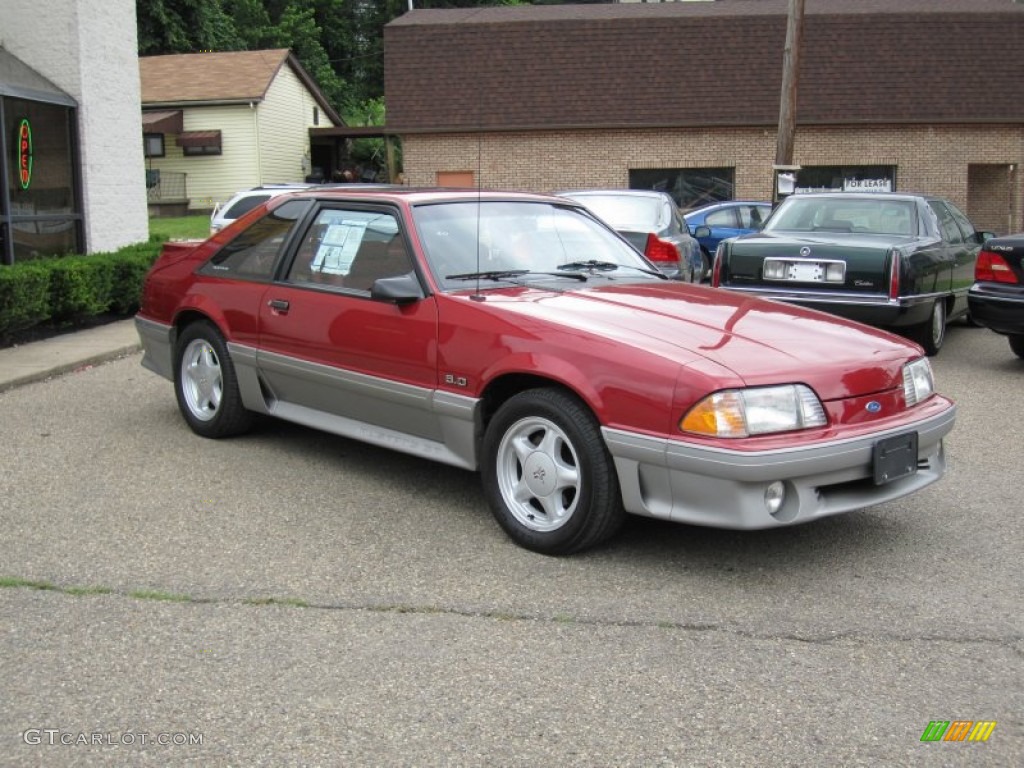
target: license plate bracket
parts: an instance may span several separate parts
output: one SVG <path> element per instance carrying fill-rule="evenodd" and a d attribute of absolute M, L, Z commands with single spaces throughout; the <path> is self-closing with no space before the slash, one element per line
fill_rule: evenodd
<path fill-rule="evenodd" d="M 875 443 L 873 450 L 873 477 L 875 485 L 882 485 L 912 474 L 916 473 L 918 458 L 918 432 L 910 432 L 883 439 Z"/>
<path fill-rule="evenodd" d="M 793 262 L 788 265 L 787 276 L 787 280 L 798 282 L 820 282 L 824 280 L 824 266 L 816 262 Z"/>

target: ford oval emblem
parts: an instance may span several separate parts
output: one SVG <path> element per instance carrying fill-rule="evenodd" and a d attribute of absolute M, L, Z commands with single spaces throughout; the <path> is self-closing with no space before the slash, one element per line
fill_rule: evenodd
<path fill-rule="evenodd" d="M 810 248 L 806 246 L 800 248 L 799 253 L 801 257 L 806 257 L 810 256 L 811 252 Z"/>
<path fill-rule="evenodd" d="M 879 413 L 882 409 L 882 405 L 877 401 L 869 401 L 866 406 L 866 410 L 872 413 Z"/>

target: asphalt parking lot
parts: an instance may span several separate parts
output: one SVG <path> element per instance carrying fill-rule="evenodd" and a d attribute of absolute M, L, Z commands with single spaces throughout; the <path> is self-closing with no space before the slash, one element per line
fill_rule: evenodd
<path fill-rule="evenodd" d="M 958 401 L 958 424 L 947 444 L 952 469 L 942 482 L 911 498 L 807 526 L 757 533 L 726 532 L 635 519 L 612 544 L 573 558 L 547 558 L 514 547 L 489 516 L 475 475 L 273 421 L 244 438 L 213 443 L 191 434 L 177 413 L 171 384 L 140 368 L 139 354 L 0 393 L 0 764 L 18 766 L 121 765 L 569 766 L 926 765 L 1004 766 L 1024 763 L 1024 645 L 1021 558 L 1024 415 L 1020 406 L 1024 366 L 995 333 L 956 325 L 934 364 L 939 390 Z M 984 743 L 920 741 L 930 721 L 996 721 Z"/>

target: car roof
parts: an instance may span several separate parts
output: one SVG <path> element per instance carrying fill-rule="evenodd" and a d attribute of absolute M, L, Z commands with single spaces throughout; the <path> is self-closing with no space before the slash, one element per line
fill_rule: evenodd
<path fill-rule="evenodd" d="M 945 199 L 935 195 L 907 192 L 851 192 L 837 190 L 826 192 L 799 192 L 791 195 L 786 199 L 793 198 L 826 199 L 843 198 L 866 199 L 901 200 L 905 201 L 916 200 L 940 200 Z"/>
<path fill-rule="evenodd" d="M 667 197 L 671 199 L 671 195 L 666 192 L 658 190 L 624 189 L 613 189 L 569 189 L 557 191 L 552 194 L 559 196 L 567 196 L 571 197 L 580 196 L 608 196 L 612 195 L 619 196 L 642 197 Z"/>
<path fill-rule="evenodd" d="M 743 205 L 754 205 L 771 206 L 772 202 L 764 200 L 747 200 L 722 200 L 702 205 L 685 211 L 683 215 L 688 215 L 712 210 L 713 209 L 720 208 Z"/>
<path fill-rule="evenodd" d="M 401 185 L 347 184 L 299 190 L 289 193 L 290 198 L 313 198 L 327 200 L 371 199 L 386 202 L 404 202 L 411 205 L 444 202 L 483 202 L 502 201 L 543 202 L 565 204 L 566 200 L 557 196 L 530 192 L 467 188 L 431 187 L 410 187 Z"/>

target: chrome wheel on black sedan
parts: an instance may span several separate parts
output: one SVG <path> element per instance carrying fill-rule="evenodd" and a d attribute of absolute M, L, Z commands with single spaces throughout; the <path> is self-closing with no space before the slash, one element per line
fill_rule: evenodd
<path fill-rule="evenodd" d="M 945 302 L 937 299 L 933 304 L 929 320 L 917 327 L 912 338 L 921 345 L 928 356 L 935 356 L 942 347 L 946 332 L 946 311 Z"/>
<path fill-rule="evenodd" d="M 180 411 L 192 430 L 201 436 L 215 438 L 238 434 L 247 430 L 251 423 L 251 415 L 242 405 L 234 369 L 222 336 L 209 322 L 197 322 L 186 327 L 178 339 L 174 381 Z"/>
<path fill-rule="evenodd" d="M 592 414 L 574 397 L 555 389 L 535 389 L 521 393 L 510 399 L 497 411 L 486 431 L 483 454 L 483 483 L 492 510 L 499 523 L 516 542 L 529 549 L 548 554 L 568 554 L 594 545 L 614 534 L 624 518 L 617 478 L 598 426 Z"/>

